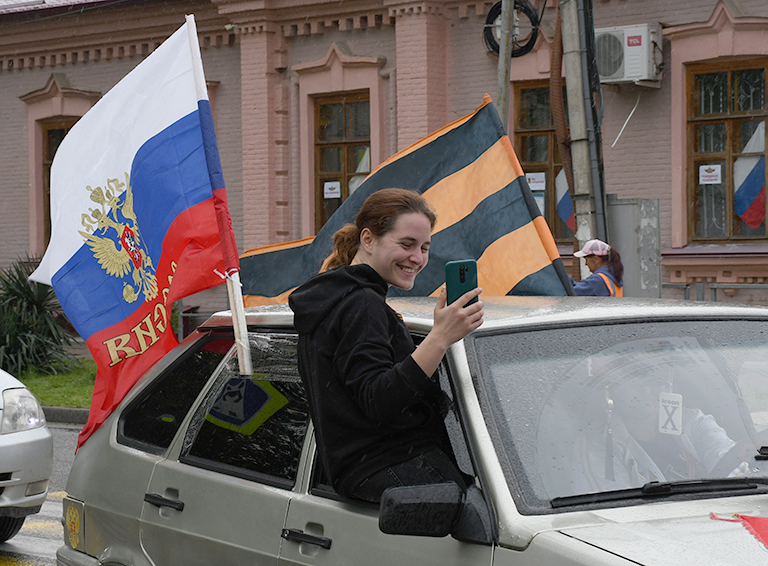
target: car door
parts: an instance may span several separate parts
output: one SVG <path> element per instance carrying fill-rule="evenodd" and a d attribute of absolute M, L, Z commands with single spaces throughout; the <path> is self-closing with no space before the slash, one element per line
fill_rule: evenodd
<path fill-rule="evenodd" d="M 309 483 L 306 493 L 296 495 L 291 502 L 283 535 L 286 540 L 280 552 L 279 566 L 327 566 L 343 564 L 386 566 L 401 566 L 405 564 L 417 564 L 421 566 L 473 566 L 490 565 L 492 561 L 492 546 L 464 543 L 450 537 L 438 538 L 390 535 L 380 532 L 378 522 L 379 510 L 377 505 L 340 499 L 329 486 L 316 479 Z M 320 474 L 314 473 L 315 478 Z"/>
<path fill-rule="evenodd" d="M 234 351 L 191 419 L 185 435 L 166 460 L 156 465 L 145 499 L 141 521 L 142 545 L 154 563 L 168 566 L 197 564 L 236 565 L 276 564 L 286 514 L 298 474 L 299 463 L 309 420 L 306 401 L 295 364 L 296 337 L 282 334 L 250 334 L 254 374 L 241 377 Z"/>
<path fill-rule="evenodd" d="M 340 499 L 324 478 L 318 460 L 311 458 L 295 497 L 291 500 L 283 536 L 286 540 L 280 552 L 280 566 L 328 566 L 342 564 L 389 566 L 411 564 L 421 566 L 488 565 L 492 563 L 493 547 L 460 542 L 449 536 L 440 538 L 389 535 L 381 532 L 378 524 L 379 510 L 377 505 Z M 456 409 L 446 367 L 442 364 L 438 372 L 444 396 L 443 408 L 445 424 L 459 468 L 467 475 L 473 475 L 473 468 Z M 315 453 L 314 439 L 310 438 L 309 453 Z"/>

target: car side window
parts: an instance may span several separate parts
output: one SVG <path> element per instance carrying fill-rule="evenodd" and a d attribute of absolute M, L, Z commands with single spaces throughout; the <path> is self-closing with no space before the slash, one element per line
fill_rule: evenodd
<path fill-rule="evenodd" d="M 233 353 L 192 420 L 184 440 L 180 461 L 194 466 L 289 489 L 295 484 L 303 444 L 309 421 L 308 407 L 304 390 L 297 368 L 296 347 L 299 338 L 295 335 L 250 333 L 249 337 L 253 366 L 253 375 L 240 376 L 237 358 Z"/>
<path fill-rule="evenodd" d="M 211 377 L 235 342 L 231 335 L 219 337 L 213 336 L 204 337 L 172 364 L 162 375 L 155 379 L 121 415 L 118 426 L 118 442 L 153 454 L 163 454 L 167 449 L 187 414 L 206 383 Z"/>

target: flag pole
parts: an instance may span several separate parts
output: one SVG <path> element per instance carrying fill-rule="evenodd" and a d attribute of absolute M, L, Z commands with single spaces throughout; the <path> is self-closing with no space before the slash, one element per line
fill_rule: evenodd
<path fill-rule="evenodd" d="M 242 288 L 239 275 L 236 254 L 230 265 L 226 265 L 226 282 L 230 307 L 232 315 L 240 375 L 250 376 L 252 372 L 252 361 L 243 301 Z M 186 22 L 188 27 L 198 101 L 203 100 L 208 101 L 207 88 L 205 81 L 194 15 L 186 15 Z M 223 243 L 225 238 L 231 237 L 231 224 L 228 220 L 228 212 L 226 212 L 227 221 L 223 220 L 217 212 L 217 220 Z M 205 147 L 206 154 L 215 151 L 215 159 L 218 164 L 218 150 L 213 141 L 213 147 Z M 224 197 L 221 206 L 226 207 Z M 223 189 L 223 187 L 212 187 L 212 189 Z M 235 240 L 232 236 L 232 248 Z M 236 250 L 229 250 L 234 254 Z M 229 254 L 225 253 L 225 257 Z"/>
<path fill-rule="evenodd" d="M 227 277 L 227 287 L 231 312 L 232 310 L 233 324 L 239 363 L 239 368 L 241 375 L 249 376 L 253 373 L 252 368 L 252 361 L 246 321 L 245 316 L 241 281 L 240 283 L 239 270 Z"/>

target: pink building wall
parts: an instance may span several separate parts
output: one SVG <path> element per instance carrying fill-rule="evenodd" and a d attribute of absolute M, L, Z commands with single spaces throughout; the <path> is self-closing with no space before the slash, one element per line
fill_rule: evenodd
<path fill-rule="evenodd" d="M 104 93 L 182 22 L 184 11 L 196 13 L 208 80 L 216 81 L 216 127 L 239 251 L 313 235 L 314 227 L 313 96 L 367 87 L 371 98 L 371 166 L 444 125 L 476 109 L 486 92 L 496 99 L 498 58 L 486 50 L 481 36 L 492 1 L 431 1 L 361 0 L 354 2 L 286 0 L 277 3 L 198 0 L 194 3 L 149 1 L 93 11 L 76 19 L 65 14 L 37 22 L 33 16 L 0 16 L 0 150 L 0 191 L 10 206 L 0 212 L 0 268 L 34 247 L 29 233 L 34 204 L 30 194 L 29 120 L 36 121 L 19 97 L 43 88 L 53 72 L 64 72 L 74 87 Z M 768 5 L 758 0 L 699 0 L 671 3 L 666 0 L 593 0 L 595 27 L 661 22 L 666 30 L 662 46 L 665 70 L 658 89 L 627 84 L 604 86 L 601 129 L 607 192 L 626 198 L 659 198 L 662 248 L 675 252 L 663 260 L 672 267 L 662 270 L 664 281 L 719 280 L 762 277 L 768 255 L 768 239 L 761 250 L 737 245 L 737 255 L 704 257 L 688 243 L 685 197 L 685 67 L 688 62 L 768 54 Z M 532 52 L 511 62 L 511 85 L 548 78 L 555 3 L 548 1 L 538 43 Z M 94 62 L 95 50 L 110 47 L 114 56 Z M 514 87 L 510 92 L 510 134 L 514 135 Z M 767 302 L 768 298 L 741 291 L 737 298 Z M 35 60 L 28 68 L 10 67 L 9 61 Z M 51 54 L 59 54 L 52 66 Z"/>

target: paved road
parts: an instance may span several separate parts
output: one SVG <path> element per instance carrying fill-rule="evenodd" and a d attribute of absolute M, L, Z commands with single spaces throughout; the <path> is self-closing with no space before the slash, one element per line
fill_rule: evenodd
<path fill-rule="evenodd" d="M 21 531 L 9 541 L 0 545 L 0 566 L 48 566 L 56 564 L 55 555 L 57 549 L 63 542 L 63 528 L 61 524 L 62 504 L 66 482 L 72 463 L 78 433 L 82 425 L 68 425 L 49 423 L 49 427 L 53 435 L 54 445 L 54 468 L 49 487 L 49 495 L 40 513 L 28 517 Z"/>

